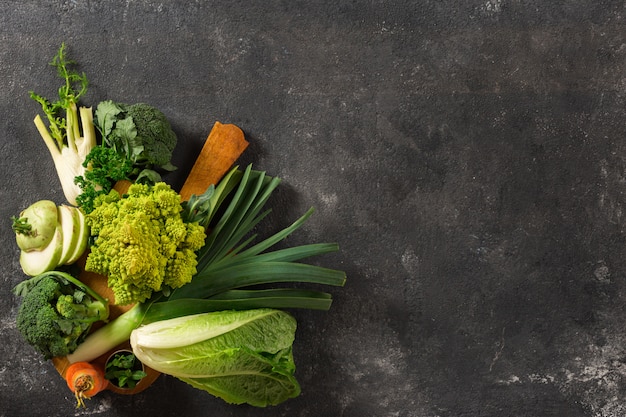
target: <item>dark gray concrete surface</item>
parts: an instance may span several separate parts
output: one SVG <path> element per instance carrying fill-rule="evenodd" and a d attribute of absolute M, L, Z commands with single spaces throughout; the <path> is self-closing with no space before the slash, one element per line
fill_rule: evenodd
<path fill-rule="evenodd" d="M 2 153 L 0 276 L 0 416 L 217 416 L 385 417 L 524 416 L 613 417 L 626 415 L 625 257 L 626 153 L 626 4 L 622 1 L 595 0 L 545 1 L 530 0 L 266 1 L 0 1 L 0 148 Z M 318 213 L 288 242 L 337 241 L 342 252 L 314 259 L 316 263 L 346 270 L 349 279 L 344 289 L 332 289 L 336 302 L 329 313 L 295 312 L 299 322 L 295 353 L 302 396 L 270 409 L 230 406 L 171 377 L 162 377 L 144 393 L 130 397 L 102 392 L 81 411 L 53 368 L 21 340 L 14 323 L 18 301 L 9 291 L 22 277 L 8 218 L 39 198 L 64 201 L 51 161 L 31 121 L 39 108 L 28 96 L 30 89 L 52 96 L 59 83 L 48 63 L 63 40 L 92 82 L 86 102 L 108 99 L 149 102 L 166 112 L 180 138 L 175 161 L 181 168 L 167 180 L 179 187 L 214 121 L 238 124 L 252 144 L 241 160 L 284 180 L 270 206 L 275 210 L 265 226 L 268 231 L 287 224 L 313 205 Z"/>

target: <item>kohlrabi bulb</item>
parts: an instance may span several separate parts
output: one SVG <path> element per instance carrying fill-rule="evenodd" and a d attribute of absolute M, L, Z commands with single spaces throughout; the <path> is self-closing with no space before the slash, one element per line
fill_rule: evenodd
<path fill-rule="evenodd" d="M 23 251 L 27 252 L 41 249 L 46 247 L 52 239 L 55 233 L 58 223 L 58 212 L 56 204 L 52 201 L 48 200 L 41 200 L 34 203 L 20 213 L 19 220 L 30 226 L 30 230 L 26 231 L 19 231 L 14 228 L 16 232 L 16 241 L 19 248 Z"/>

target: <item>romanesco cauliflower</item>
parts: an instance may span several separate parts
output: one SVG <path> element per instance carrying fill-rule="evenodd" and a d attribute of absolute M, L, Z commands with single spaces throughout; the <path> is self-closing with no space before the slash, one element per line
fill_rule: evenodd
<path fill-rule="evenodd" d="M 108 284 L 114 293 L 116 305 L 124 305 L 142 302 L 164 287 L 177 288 L 189 282 L 195 273 L 197 264 L 196 253 L 204 244 L 206 235 L 203 227 L 195 223 L 185 223 L 181 216 L 182 209 L 180 195 L 165 183 L 161 182 L 151 185 L 135 183 L 129 187 L 127 194 L 121 196 L 114 189 L 109 194 L 98 196 L 94 202 L 94 209 L 86 218 L 95 239 L 84 269 L 108 276 Z"/>

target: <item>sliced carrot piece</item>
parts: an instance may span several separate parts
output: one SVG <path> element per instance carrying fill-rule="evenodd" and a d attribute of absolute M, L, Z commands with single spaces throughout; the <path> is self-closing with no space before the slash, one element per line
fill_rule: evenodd
<path fill-rule="evenodd" d="M 247 147 L 248 143 L 245 138 L 244 134 L 240 128 L 233 124 L 223 124 L 216 121 L 206 141 L 180 192 L 183 201 L 189 199 L 193 194 L 199 195 L 205 192 L 210 185 L 216 184 L 233 165 Z"/>

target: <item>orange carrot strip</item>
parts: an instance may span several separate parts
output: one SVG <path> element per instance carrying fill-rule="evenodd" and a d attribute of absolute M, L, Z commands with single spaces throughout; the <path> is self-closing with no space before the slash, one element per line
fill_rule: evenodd
<path fill-rule="evenodd" d="M 132 184 L 131 181 L 125 180 L 119 180 L 121 181 L 117 181 L 113 188 L 119 193 L 122 194 L 126 193 L 130 185 Z"/>
<path fill-rule="evenodd" d="M 205 143 L 180 192 L 182 199 L 186 200 L 190 198 L 192 194 L 199 195 L 205 192 L 210 185 L 216 184 L 233 165 L 243 152 L 247 148 L 248 144 L 241 129 L 235 125 L 231 124 L 223 124 L 216 121 Z"/>

